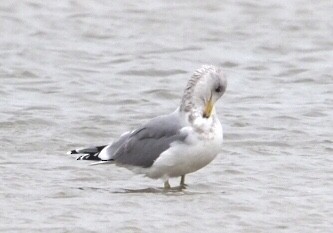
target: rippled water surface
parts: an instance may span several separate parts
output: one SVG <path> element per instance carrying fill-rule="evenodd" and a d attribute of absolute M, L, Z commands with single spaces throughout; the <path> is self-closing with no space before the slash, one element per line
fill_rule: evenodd
<path fill-rule="evenodd" d="M 210 1 L 122 1 L 91 0 L 53 1 L 31 0 L 22 1 L 2 0 L 0 4 L 0 148 L 0 232 L 247 232 L 331 232 L 333 228 L 333 19 L 333 5 L 331 0 L 261 1 L 242 0 Z M 102 144 L 143 123 L 152 117 L 172 111 L 178 106 L 183 89 L 192 72 L 203 64 L 212 64 L 223 67 L 229 82 L 228 91 L 216 107 L 224 127 L 225 141 L 221 154 L 207 167 L 187 177 L 188 188 L 163 192 L 161 181 L 136 176 L 122 168 L 111 166 L 88 166 L 89 162 L 79 161 L 65 154 L 67 150 L 88 145 Z M 171 185 L 176 186 L 179 180 L 171 180 Z"/>

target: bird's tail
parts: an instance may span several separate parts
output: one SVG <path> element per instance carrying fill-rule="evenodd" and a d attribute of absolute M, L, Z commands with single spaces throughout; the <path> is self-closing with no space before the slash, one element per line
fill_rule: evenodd
<path fill-rule="evenodd" d="M 66 153 L 69 154 L 76 154 L 81 155 L 76 159 L 79 160 L 88 160 L 101 161 L 101 160 L 98 156 L 100 152 L 101 152 L 103 148 L 107 146 L 108 145 L 102 145 L 104 146 L 99 146 L 86 148 L 80 149 L 72 150 Z"/>

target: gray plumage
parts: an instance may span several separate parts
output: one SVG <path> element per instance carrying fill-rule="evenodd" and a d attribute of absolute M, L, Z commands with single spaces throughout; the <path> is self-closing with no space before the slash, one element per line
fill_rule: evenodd
<path fill-rule="evenodd" d="M 181 125 L 178 117 L 174 114 L 167 115 L 158 117 L 153 119 L 146 124 L 132 132 L 124 135 L 111 145 L 105 149 L 106 154 L 110 156 L 108 160 L 113 160 L 116 164 L 121 165 L 139 166 L 140 167 L 147 168 L 151 166 L 161 153 L 167 150 L 172 142 L 180 142 L 184 141 L 187 135 L 180 133 Z"/>
<path fill-rule="evenodd" d="M 77 158 L 79 160 L 93 160 L 112 161 L 121 166 L 134 166 L 146 168 L 151 167 L 156 159 L 165 151 L 169 148 L 172 143 L 177 142 L 181 143 L 186 139 L 187 135 L 180 132 L 182 125 L 179 118 L 174 112 L 172 114 L 161 116 L 154 118 L 134 131 L 126 133 L 119 138 L 119 139 L 108 146 L 93 147 L 71 151 L 70 154 L 85 154 Z"/>

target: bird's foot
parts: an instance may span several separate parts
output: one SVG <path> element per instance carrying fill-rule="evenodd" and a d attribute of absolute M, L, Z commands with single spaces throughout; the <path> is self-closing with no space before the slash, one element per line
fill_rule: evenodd
<path fill-rule="evenodd" d="M 168 180 L 164 182 L 164 189 L 167 190 L 171 188 L 171 187 Z"/>
<path fill-rule="evenodd" d="M 182 186 L 186 187 L 185 180 L 185 175 L 182 175 L 181 177 L 180 186 Z"/>

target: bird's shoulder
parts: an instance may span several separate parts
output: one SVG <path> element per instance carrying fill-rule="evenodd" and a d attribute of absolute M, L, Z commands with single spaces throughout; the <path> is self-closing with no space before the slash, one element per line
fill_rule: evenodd
<path fill-rule="evenodd" d="M 182 122 L 178 114 L 178 112 L 175 112 L 170 114 L 166 115 L 159 116 L 152 119 L 138 128 L 132 132 L 129 138 L 133 137 L 138 139 L 149 138 L 153 138 L 168 137 L 174 135 L 179 134 L 181 129 L 183 126 Z"/>

